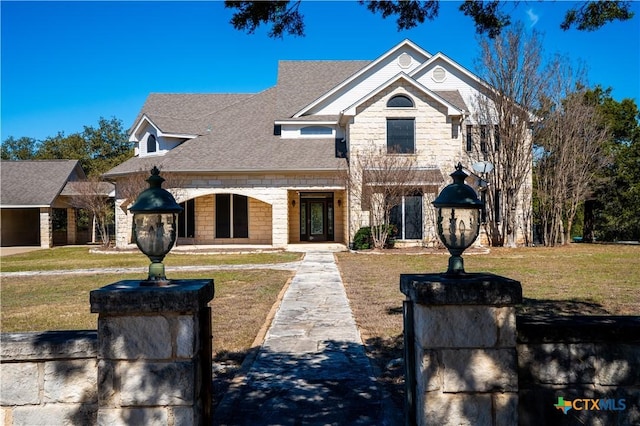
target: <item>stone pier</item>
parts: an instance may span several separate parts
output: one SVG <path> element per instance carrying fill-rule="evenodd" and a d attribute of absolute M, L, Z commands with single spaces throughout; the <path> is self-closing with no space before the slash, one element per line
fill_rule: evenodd
<path fill-rule="evenodd" d="M 211 425 L 211 311 L 207 304 L 214 296 L 213 280 L 200 280 L 174 280 L 171 285 L 164 287 L 144 287 L 134 280 L 121 281 L 91 292 L 91 311 L 98 314 L 98 409 L 97 424 L 102 425 L 128 425 L 149 424 L 173 426 L 184 425 Z"/>
<path fill-rule="evenodd" d="M 520 282 L 489 274 L 475 274 L 460 278 L 448 278 L 439 274 L 401 275 L 401 290 L 407 297 L 404 306 L 404 319 L 407 401 L 406 419 L 408 425 L 466 425 L 483 426 L 514 425 L 518 423 L 518 389 L 515 305 L 521 302 L 522 292 Z"/>

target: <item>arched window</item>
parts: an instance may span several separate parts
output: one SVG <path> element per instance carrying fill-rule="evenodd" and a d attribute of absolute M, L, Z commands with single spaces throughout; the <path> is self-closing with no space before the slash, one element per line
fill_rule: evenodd
<path fill-rule="evenodd" d="M 392 108 L 410 108 L 414 107 L 413 101 L 407 96 L 403 95 L 396 95 L 389 100 L 387 104 L 387 107 Z"/>
<path fill-rule="evenodd" d="M 156 137 L 152 134 L 148 136 L 147 141 L 147 153 L 157 152 L 156 151 L 157 147 L 156 142 Z"/>

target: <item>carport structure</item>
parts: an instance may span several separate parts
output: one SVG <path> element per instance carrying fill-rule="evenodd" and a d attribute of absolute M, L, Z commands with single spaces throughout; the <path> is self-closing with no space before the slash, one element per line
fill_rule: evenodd
<path fill-rule="evenodd" d="M 0 220 L 1 238 L 0 242 L 2 246 L 39 246 L 44 249 L 54 246 L 54 231 L 53 222 L 54 210 L 59 209 L 66 213 L 66 231 L 61 235 L 56 235 L 55 241 L 56 245 L 85 243 L 86 239 L 78 235 L 76 221 L 76 210 L 71 203 L 71 199 L 76 192 L 73 187 L 87 178 L 78 160 L 27 160 L 23 161 L 0 161 L 1 178 L 0 187 Z"/>

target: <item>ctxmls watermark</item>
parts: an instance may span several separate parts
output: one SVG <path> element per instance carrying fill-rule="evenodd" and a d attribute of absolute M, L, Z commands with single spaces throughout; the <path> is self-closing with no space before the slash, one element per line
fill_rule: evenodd
<path fill-rule="evenodd" d="M 577 411 L 621 411 L 627 409 L 625 399 L 591 399 L 583 398 L 571 400 L 565 400 L 564 397 L 558 397 L 558 402 L 554 406 L 566 415 L 569 410 L 573 409 Z"/>

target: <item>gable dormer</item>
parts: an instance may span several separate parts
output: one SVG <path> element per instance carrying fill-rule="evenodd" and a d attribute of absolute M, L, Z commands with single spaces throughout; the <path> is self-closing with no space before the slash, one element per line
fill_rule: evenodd
<path fill-rule="evenodd" d="M 187 140 L 197 137 L 197 135 L 171 133 L 163 132 L 161 128 L 144 113 L 139 121 L 133 128 L 130 134 L 129 141 L 135 143 L 135 156 L 144 157 L 160 155 L 164 155 L 172 149 L 178 146 Z"/>

